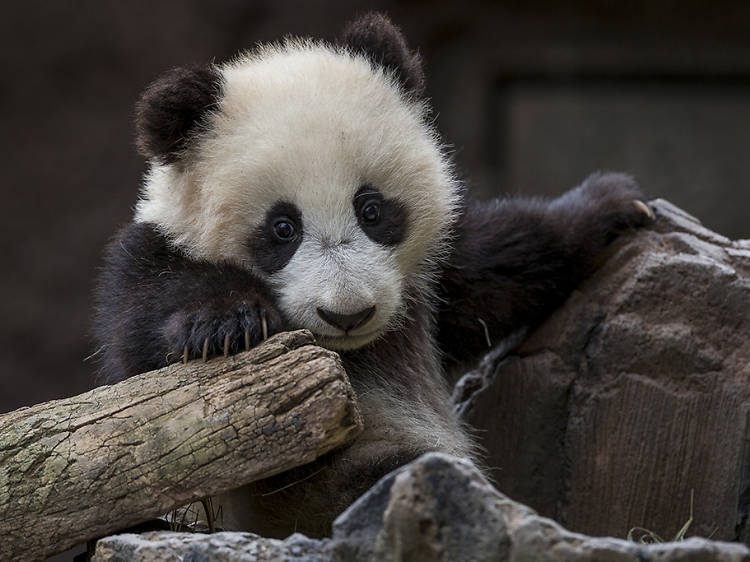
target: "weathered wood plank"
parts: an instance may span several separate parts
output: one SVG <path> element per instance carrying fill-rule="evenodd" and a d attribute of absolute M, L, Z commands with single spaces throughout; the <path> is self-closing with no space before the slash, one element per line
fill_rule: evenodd
<path fill-rule="evenodd" d="M 105 535 L 164 513 L 176 507 L 299 466 L 352 439 L 363 429 L 353 390 L 336 354 L 315 346 L 309 331 L 279 334 L 254 350 L 232 357 L 167 367 L 73 397 L 24 408 L 0 416 L 0 555 L 0 560 L 37 560 L 89 539 Z"/>

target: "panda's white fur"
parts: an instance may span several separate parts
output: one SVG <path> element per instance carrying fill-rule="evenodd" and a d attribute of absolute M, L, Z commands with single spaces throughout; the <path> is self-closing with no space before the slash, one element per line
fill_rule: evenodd
<path fill-rule="evenodd" d="M 427 119 L 425 102 L 411 97 L 389 73 L 365 57 L 337 47 L 310 41 L 290 40 L 278 45 L 262 47 L 218 68 L 223 88 L 218 108 L 210 114 L 184 162 L 169 164 L 154 162 L 136 209 L 136 221 L 156 224 L 191 257 L 216 262 L 229 261 L 248 268 L 265 279 L 277 292 L 279 305 L 291 328 L 308 328 L 316 334 L 321 344 L 334 349 L 354 349 L 371 341 L 402 320 L 408 287 L 423 285 L 443 255 L 458 202 L 458 189 L 447 157 Z M 304 225 L 304 239 L 287 266 L 268 276 L 255 266 L 246 242 L 276 201 L 289 201 L 301 209 Z M 363 184 L 375 185 L 384 197 L 399 200 L 408 210 L 409 224 L 404 241 L 395 246 L 383 246 L 369 239 L 359 226 L 351 203 L 356 190 Z M 348 315 L 377 304 L 373 319 L 347 334 L 323 321 L 316 312 L 317 307 Z"/>

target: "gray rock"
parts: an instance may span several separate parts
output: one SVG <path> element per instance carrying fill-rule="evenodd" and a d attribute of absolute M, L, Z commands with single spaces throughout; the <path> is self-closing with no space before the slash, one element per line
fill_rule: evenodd
<path fill-rule="evenodd" d="M 593 535 L 626 536 L 631 527 L 643 526 L 666 537 L 673 536 L 690 517 L 690 492 L 695 491 L 694 517 L 689 534 L 749 542 L 750 484 L 750 424 L 750 254 L 746 241 L 734 242 L 703 227 L 698 220 L 664 200 L 651 202 L 658 218 L 654 226 L 618 241 L 604 265 L 516 349 L 490 357 L 462 383 L 458 407 L 465 419 L 476 428 L 486 450 L 493 483 L 507 494 L 574 530 Z"/>
<path fill-rule="evenodd" d="M 335 560 L 343 562 L 445 561 L 580 562 L 717 561 L 750 562 L 750 550 L 743 545 L 695 539 L 657 545 L 644 545 L 613 538 L 594 538 L 570 532 L 552 520 L 538 516 L 534 511 L 497 491 L 470 462 L 438 453 L 430 453 L 385 478 L 341 515 L 334 524 L 332 541 L 327 545 Z"/>
<path fill-rule="evenodd" d="M 538 516 L 533 510 L 508 498 L 496 490 L 471 462 L 437 453 L 430 453 L 388 475 L 343 513 L 335 522 L 331 539 L 315 540 L 296 534 L 283 541 L 262 538 L 252 534 L 224 532 L 210 535 L 161 532 L 112 536 L 98 541 L 94 562 L 132 562 L 203 561 L 250 562 L 262 561 L 289 562 L 329 561 L 334 562 L 463 562 L 694 562 L 750 562 L 750 551 L 743 545 L 692 539 L 677 543 L 644 545 L 613 538 L 594 538 L 570 532 L 552 520 Z"/>
<path fill-rule="evenodd" d="M 423 456 L 418 460 L 386 477 L 341 515 L 334 523 L 332 545 L 338 560 L 362 560 L 395 561 L 402 560 L 425 561 L 439 560 L 454 561 L 485 561 L 505 559 L 509 552 L 508 534 L 499 503 L 507 500 L 488 483 L 470 462 L 440 454 L 432 453 Z M 367 520 L 366 527 L 360 524 Z"/>
<path fill-rule="evenodd" d="M 283 541 L 259 537 L 251 533 L 229 532 L 221 532 L 212 534 L 163 532 L 150 532 L 141 534 L 125 534 L 111 536 L 98 540 L 93 562 L 174 562 L 178 561 L 201 562 L 314 562 L 330 560 L 330 555 L 325 552 L 326 541 L 310 539 L 300 534 L 294 534 Z"/>

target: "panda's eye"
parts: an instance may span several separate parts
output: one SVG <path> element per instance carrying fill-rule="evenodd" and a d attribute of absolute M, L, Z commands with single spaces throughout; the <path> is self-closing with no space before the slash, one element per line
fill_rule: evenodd
<path fill-rule="evenodd" d="M 362 206 L 361 213 L 361 218 L 364 223 L 370 225 L 375 224 L 379 220 L 380 216 L 380 205 L 379 201 L 375 200 L 369 200 Z"/>
<path fill-rule="evenodd" d="M 296 205 L 288 201 L 280 200 L 267 210 L 264 220 L 250 233 L 247 242 L 250 257 L 254 260 L 254 264 L 267 274 L 272 274 L 284 268 L 292 258 L 301 244 L 304 236 L 304 223 L 301 211 Z"/>
<path fill-rule="evenodd" d="M 354 195 L 353 204 L 355 216 L 363 232 L 373 241 L 379 244 L 390 246 L 398 245 L 405 237 L 408 219 L 408 213 L 406 208 L 401 202 L 394 198 L 386 198 L 373 186 L 366 184 L 360 187 Z"/>
<path fill-rule="evenodd" d="M 273 229 L 275 234 L 280 240 L 285 241 L 289 241 L 293 239 L 295 235 L 296 230 L 294 225 L 292 221 L 286 218 L 281 218 L 274 222 Z"/>

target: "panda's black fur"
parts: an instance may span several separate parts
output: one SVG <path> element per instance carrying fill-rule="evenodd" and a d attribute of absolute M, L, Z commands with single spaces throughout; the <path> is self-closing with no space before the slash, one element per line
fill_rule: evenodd
<path fill-rule="evenodd" d="M 381 475 L 431 449 L 472 456 L 472 442 L 452 411 L 444 373 L 477 360 L 493 344 L 520 328 L 533 327 L 564 301 L 579 282 L 592 271 L 606 246 L 622 231 L 645 224 L 650 216 L 640 189 L 628 175 L 595 173 L 577 188 L 552 201 L 515 198 L 482 203 L 457 190 L 453 207 L 440 234 L 445 243 L 432 254 L 420 275 L 404 280 L 397 322 L 385 324 L 377 338 L 362 345 L 338 350 L 362 405 L 366 427 L 364 435 L 346 449 L 325 456 L 313 464 L 245 488 L 223 499 L 226 512 L 234 513 L 227 524 L 281 537 L 296 529 L 314 535 L 326 534 L 334 517 Z M 210 356 L 222 354 L 227 340 L 232 354 L 244 349 L 246 332 L 255 346 L 261 340 L 264 322 L 269 334 L 298 326 L 280 304 L 278 286 L 265 281 L 286 267 L 307 232 L 306 210 L 283 198 L 268 209 L 243 244 L 254 260 L 249 267 L 235 259 L 211 259 L 195 253 L 203 248 L 180 244 L 180 238 L 166 226 L 141 219 L 123 228 L 108 249 L 97 293 L 97 336 L 103 348 L 103 376 L 111 382 L 180 361 L 186 348 L 190 358 L 200 357 L 206 344 Z M 146 90 L 137 107 L 138 148 L 158 169 L 177 174 L 194 166 L 205 136 L 210 138 L 225 95 L 225 77 L 217 67 L 172 70 Z M 380 14 L 369 14 L 349 26 L 343 36 L 344 58 L 363 55 L 391 81 L 405 103 L 416 103 L 425 86 L 418 55 L 409 50 L 399 30 Z M 420 217 L 400 201 L 367 184 L 360 186 L 346 208 L 385 260 L 415 233 Z M 320 236 L 318 251 L 342 260 L 351 239 Z M 279 227 L 286 240 L 273 232 L 284 219 L 290 223 Z M 376 206 L 363 212 L 364 199 Z"/>

